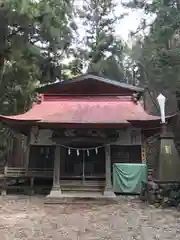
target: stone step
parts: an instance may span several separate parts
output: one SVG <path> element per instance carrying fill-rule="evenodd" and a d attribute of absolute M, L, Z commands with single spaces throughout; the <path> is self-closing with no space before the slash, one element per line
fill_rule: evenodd
<path fill-rule="evenodd" d="M 60 185 L 64 186 L 69 185 L 78 186 L 76 185 L 80 186 L 82 185 L 89 186 L 103 186 L 105 185 L 105 181 L 82 181 L 78 180 L 80 181 L 76 180 L 61 180 L 60 183 Z"/>
<path fill-rule="evenodd" d="M 46 197 L 44 201 L 45 204 L 95 204 L 110 204 L 117 203 L 118 199 L 119 198 L 113 197 L 108 197 L 99 192 L 84 193 L 77 193 L 69 192 L 67 193 L 61 193 L 63 194 L 59 197 Z"/>
<path fill-rule="evenodd" d="M 86 192 L 91 191 L 91 192 L 94 191 L 103 191 L 104 187 L 84 187 L 86 186 L 82 187 L 80 187 L 76 186 L 78 187 L 73 187 L 69 186 L 65 187 L 61 186 L 61 190 L 64 191 L 78 191 L 82 192 L 83 190 L 84 192 L 88 191 Z"/>
<path fill-rule="evenodd" d="M 83 198 L 79 199 L 73 198 L 69 198 L 63 197 L 65 198 L 50 199 L 46 199 L 44 200 L 44 204 L 82 204 L 80 205 L 87 204 L 98 204 L 102 205 L 111 204 L 116 204 L 117 202 L 117 200 L 113 199 L 103 198 L 99 199 Z"/>
<path fill-rule="evenodd" d="M 103 191 L 103 190 L 105 186 L 105 182 L 103 181 L 86 181 L 84 182 L 80 181 L 62 181 L 60 182 L 61 190 L 70 191 L 81 191 L 79 192 L 84 191 L 86 192 L 91 191 L 89 192 L 96 191 Z"/>

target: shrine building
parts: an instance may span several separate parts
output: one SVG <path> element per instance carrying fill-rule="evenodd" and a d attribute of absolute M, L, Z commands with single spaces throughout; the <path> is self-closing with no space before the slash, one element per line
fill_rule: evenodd
<path fill-rule="evenodd" d="M 20 165 L 8 162 L 5 173 L 6 178 L 13 177 L 30 178 L 32 187 L 35 183 L 36 179 L 50 179 L 52 187 L 47 197 L 60 197 L 64 194 L 73 189 L 77 192 L 87 187 L 88 193 L 94 188 L 103 196 L 113 197 L 116 190 L 117 181 L 127 184 L 126 177 L 115 180 L 114 175 L 117 167 L 120 175 L 123 175 L 123 171 L 140 166 L 137 170 L 133 170 L 135 175 L 141 174 L 141 167 L 146 165 L 146 157 L 144 147 L 144 142 L 149 129 L 160 127 L 160 117 L 151 115 L 144 110 L 143 99 L 144 89 L 134 86 L 92 75 L 88 74 L 72 79 L 47 85 L 36 90 L 40 95 L 40 102 L 34 104 L 29 111 L 19 115 L 13 116 L 0 116 L 0 121 L 14 131 L 23 134 L 26 138 L 26 149 L 23 160 Z"/>

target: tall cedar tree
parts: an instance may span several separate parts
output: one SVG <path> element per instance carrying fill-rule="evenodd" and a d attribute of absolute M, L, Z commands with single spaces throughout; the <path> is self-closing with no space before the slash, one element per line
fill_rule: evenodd
<path fill-rule="evenodd" d="M 135 9 L 143 9 L 146 14 L 155 14 L 155 19 L 152 23 L 147 25 L 144 19 L 139 29 L 141 33 L 145 28 L 149 27 L 150 31 L 145 37 L 143 41 L 139 39 L 133 47 L 132 57 L 134 58 L 139 68 L 140 74 L 140 80 L 142 85 L 146 84 L 152 88 L 156 88 L 157 90 L 170 89 L 174 91 L 179 88 L 180 78 L 180 70 L 179 66 L 180 60 L 180 30 L 179 26 L 180 20 L 180 7 L 179 0 L 172 1 L 168 0 L 160 1 L 162 0 L 154 0 L 149 4 L 144 1 L 135 1 L 135 0 L 125 4 L 126 8 L 127 7 Z"/>
<path fill-rule="evenodd" d="M 122 41 L 115 36 L 115 26 L 122 17 L 115 14 L 116 5 L 113 0 L 85 0 L 81 9 L 79 9 L 79 16 L 82 20 L 83 26 L 85 32 L 85 36 L 83 39 L 84 48 L 81 52 L 81 59 L 83 58 L 87 66 L 87 71 L 95 74 L 103 76 L 120 81 L 123 81 L 123 45 Z"/>
<path fill-rule="evenodd" d="M 0 114 L 11 115 L 21 113 L 28 109 L 33 99 L 33 91 L 38 82 L 43 83 L 51 82 L 61 78 L 62 66 L 62 60 L 68 55 L 71 50 L 71 44 L 73 36 L 73 32 L 76 27 L 74 22 L 73 11 L 73 2 L 65 0 L 41 0 L 37 1 L 27 0 L 4 0 L 0 2 L 0 28 L 1 32 L 0 37 Z M 6 128 L 2 127 L 0 130 L 0 159 L 2 159 L 7 152 L 8 146 L 8 132 Z"/>

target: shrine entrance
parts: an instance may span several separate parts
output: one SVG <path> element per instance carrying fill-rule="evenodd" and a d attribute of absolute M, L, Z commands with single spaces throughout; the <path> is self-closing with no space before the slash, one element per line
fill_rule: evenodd
<path fill-rule="evenodd" d="M 86 181 L 105 180 L 105 145 L 110 142 L 116 141 L 119 135 L 115 128 L 104 129 L 74 128 L 76 129 L 66 128 L 64 129 L 57 129 L 53 132 L 52 136 L 52 140 L 57 143 L 57 145 L 61 147 L 60 166 L 60 179 L 68 180 L 70 179 L 75 180 Z"/>
<path fill-rule="evenodd" d="M 102 148 L 89 150 L 71 150 L 71 153 L 67 148 L 66 151 L 65 162 L 63 178 L 67 179 L 78 180 L 86 181 L 91 180 L 104 180 L 105 178 L 105 151 L 103 147 Z"/>

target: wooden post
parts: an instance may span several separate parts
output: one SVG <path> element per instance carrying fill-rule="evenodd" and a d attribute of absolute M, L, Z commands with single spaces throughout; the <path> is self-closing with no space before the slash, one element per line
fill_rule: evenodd
<path fill-rule="evenodd" d="M 56 198 L 61 197 L 62 192 L 61 194 L 60 181 L 60 146 L 57 145 L 55 149 L 54 164 L 54 168 L 53 181 L 53 185 L 50 193 L 47 197 L 47 198 L 54 197 Z"/>
<path fill-rule="evenodd" d="M 105 146 L 105 176 L 106 180 L 105 178 L 106 183 L 104 191 L 104 196 L 109 197 L 115 197 L 115 195 L 113 191 L 113 189 L 111 177 L 111 152 L 110 145 L 108 144 L 106 145 Z"/>
<path fill-rule="evenodd" d="M 33 195 L 34 193 L 34 177 L 31 177 L 30 180 L 30 195 Z"/>
<path fill-rule="evenodd" d="M 8 168 L 9 167 L 5 166 L 4 171 L 4 175 L 7 176 L 7 172 Z"/>
<path fill-rule="evenodd" d="M 26 170 L 26 176 L 28 172 L 29 163 L 30 151 L 30 134 L 27 138 L 26 149 L 25 155 L 25 159 L 24 166 Z"/>
<path fill-rule="evenodd" d="M 4 175 L 3 182 L 3 187 L 1 191 L 1 196 L 6 196 L 7 194 L 7 183 L 6 178 Z"/>
<path fill-rule="evenodd" d="M 53 189 L 56 190 L 60 190 L 60 146 L 56 146 L 55 151 L 54 167 L 53 182 Z"/>

